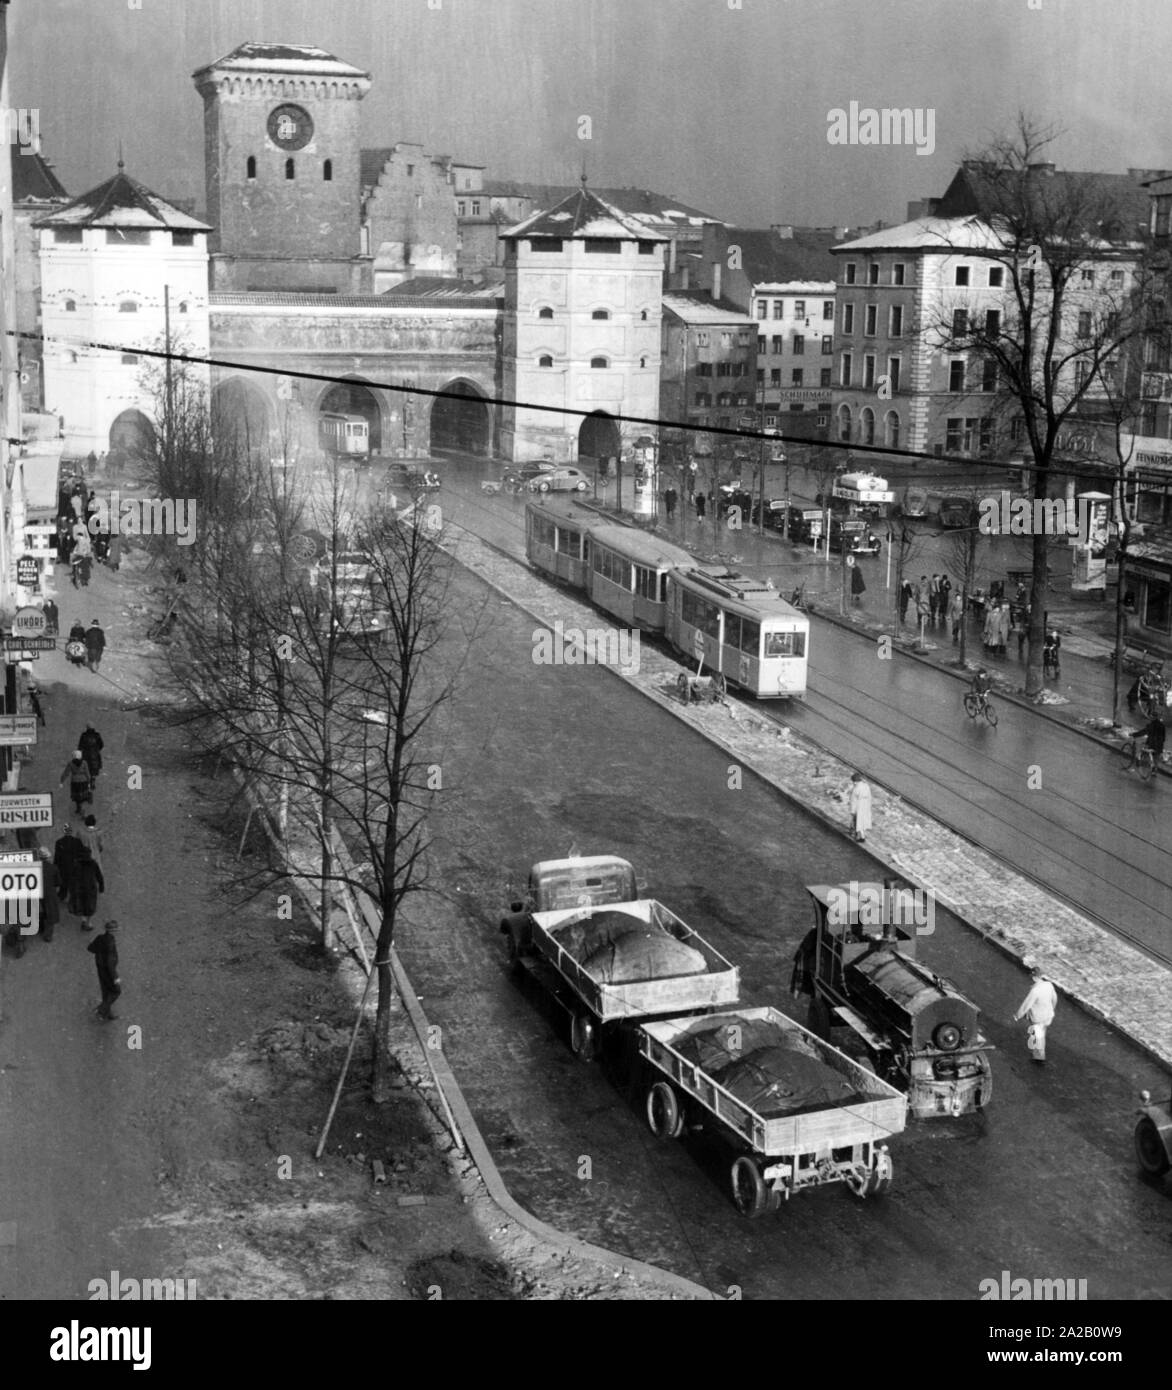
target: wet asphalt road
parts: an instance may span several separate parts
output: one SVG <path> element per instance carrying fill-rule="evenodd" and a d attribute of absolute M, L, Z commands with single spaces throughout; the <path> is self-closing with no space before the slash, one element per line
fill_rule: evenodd
<path fill-rule="evenodd" d="M 533 860 L 563 854 L 573 842 L 582 853 L 614 852 L 629 858 L 658 895 L 742 968 L 742 999 L 787 1008 L 791 955 L 810 922 L 803 884 L 875 876 L 874 862 L 842 836 L 822 828 L 750 778 L 741 790 L 728 790 L 727 757 L 599 669 L 532 665 L 532 621 L 466 576 L 457 585 L 469 609 L 485 601 L 472 681 L 451 712 L 449 740 L 441 751 L 445 792 L 436 859 L 460 911 L 455 931 L 436 920 L 403 930 L 399 948 L 512 1193 L 536 1214 L 565 1229 L 675 1270 L 724 1295 L 734 1286 L 749 1298 L 977 1298 L 979 1281 L 1008 1269 L 1017 1277 L 1087 1277 L 1090 1298 L 1165 1298 L 1172 1211 L 1169 1195 L 1137 1177 L 1130 1137 L 1137 1088 L 1157 1082 L 1152 1065 L 1107 1029 L 1066 1005 L 1051 1032 L 1050 1063 L 1044 1071 L 1028 1062 L 1022 1027 L 1009 1022 L 1027 986 L 1025 974 L 942 911 L 920 955 L 977 999 L 996 1053 L 994 1101 L 986 1116 L 916 1125 L 892 1142 L 896 1179 L 888 1199 L 862 1203 L 840 1185 L 800 1194 L 776 1216 L 750 1223 L 736 1214 L 727 1194 L 728 1152 L 702 1137 L 660 1145 L 645 1128 L 639 1087 L 626 1091 L 602 1066 L 583 1066 L 569 1052 L 565 1019 L 531 984 L 518 984 L 507 972 L 497 918 Z"/>

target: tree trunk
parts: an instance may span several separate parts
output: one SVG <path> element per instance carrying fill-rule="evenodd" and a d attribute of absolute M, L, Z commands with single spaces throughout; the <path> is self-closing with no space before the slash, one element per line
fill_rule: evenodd
<path fill-rule="evenodd" d="M 388 952 L 379 954 L 379 962 L 373 967 L 377 973 L 377 999 L 371 1081 L 372 1099 L 377 1104 L 385 1104 L 393 1098 L 392 1081 L 397 1073 L 391 1045 L 391 1027 L 394 992 L 394 979 Z"/>
<path fill-rule="evenodd" d="M 1122 722 L 1122 713 L 1120 704 L 1123 669 L 1123 655 L 1125 644 L 1124 582 L 1126 563 L 1127 538 L 1126 532 L 1118 549 L 1118 576 L 1116 600 L 1114 648 L 1114 663 L 1111 714 L 1114 725 L 1120 726 Z"/>
<path fill-rule="evenodd" d="M 1046 599 L 1048 570 L 1048 537 L 1044 534 L 1035 534 L 1032 539 L 1032 554 L 1033 562 L 1029 635 L 1029 648 L 1025 692 L 1027 697 L 1036 697 L 1044 687 L 1043 668 L 1043 651 L 1045 640 Z M 1044 496 L 1044 492 L 1037 488 L 1035 495 Z"/>

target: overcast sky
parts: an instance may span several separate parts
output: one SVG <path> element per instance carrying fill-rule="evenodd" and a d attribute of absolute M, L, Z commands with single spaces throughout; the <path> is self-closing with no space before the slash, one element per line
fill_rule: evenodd
<path fill-rule="evenodd" d="M 943 192 L 959 158 L 1009 122 L 1020 105 L 1064 131 L 1051 153 L 1061 168 L 1113 171 L 1172 165 L 1164 72 L 1172 46 L 1171 0 L 738 0 L 664 0 L 13 0 L 10 9 L 11 101 L 16 107 L 39 108 L 44 149 L 72 195 L 113 174 L 121 139 L 129 172 L 161 194 L 204 200 L 202 105 L 189 74 L 247 40 L 315 44 L 373 73 L 374 86 L 363 104 L 363 145 L 409 140 L 487 166 L 487 177 L 570 182 L 585 159 L 591 183 L 648 187 L 745 226 L 781 222 L 848 225 L 903 220 L 907 200 Z M 828 144 L 828 113 L 856 101 L 863 108 L 901 107 L 933 113 L 935 152 L 917 156 L 914 147 Z M 581 116 L 591 117 L 592 140 L 578 139 Z"/>

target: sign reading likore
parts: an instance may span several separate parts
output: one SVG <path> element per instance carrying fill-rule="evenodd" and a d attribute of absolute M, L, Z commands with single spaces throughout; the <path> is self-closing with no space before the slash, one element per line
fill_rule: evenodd
<path fill-rule="evenodd" d="M 53 825 L 52 793 L 0 793 L 0 829 L 7 830 L 23 828 L 47 828 Z"/>

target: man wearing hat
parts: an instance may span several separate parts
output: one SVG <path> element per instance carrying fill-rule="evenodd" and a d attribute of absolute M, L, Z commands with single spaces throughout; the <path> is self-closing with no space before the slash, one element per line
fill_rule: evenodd
<path fill-rule="evenodd" d="M 41 860 L 42 890 L 39 902 L 39 932 L 44 942 L 51 942 L 56 928 L 60 921 L 60 879 L 47 847 L 41 847 L 36 851 Z"/>
<path fill-rule="evenodd" d="M 66 766 L 59 780 L 59 786 L 68 778 L 70 785 L 70 795 L 78 815 L 84 814 L 84 804 L 92 800 L 93 779 L 88 766 L 80 749 L 76 749 L 73 753 L 70 761 Z"/>
<path fill-rule="evenodd" d="M 121 994 L 116 937 L 118 923 L 115 918 L 105 922 L 104 932 L 89 943 L 87 950 L 95 956 L 100 987 L 102 992 L 102 1000 L 96 1012 L 103 1021 L 110 1021 L 118 1017 L 111 1012 L 112 1005 Z"/>
<path fill-rule="evenodd" d="M 105 634 L 98 619 L 94 618 L 84 638 L 87 655 L 87 663 L 91 672 L 96 672 L 100 665 L 106 642 Z"/>
<path fill-rule="evenodd" d="M 1031 966 L 1032 987 L 1014 1017 L 1015 1022 L 1027 1017 L 1029 1024 L 1027 1042 L 1033 1061 L 1040 1065 L 1045 1063 L 1046 1033 L 1056 1014 L 1057 992 L 1054 986 L 1045 976 L 1040 965 L 1028 961 L 1022 962 Z"/>

